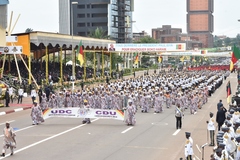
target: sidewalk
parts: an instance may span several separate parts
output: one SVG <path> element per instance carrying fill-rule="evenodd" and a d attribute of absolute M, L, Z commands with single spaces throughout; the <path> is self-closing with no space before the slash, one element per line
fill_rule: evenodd
<path fill-rule="evenodd" d="M 17 104 L 17 100 L 16 99 L 13 103 L 9 103 L 9 107 L 1 107 L 0 110 L 0 116 L 3 115 L 16 112 L 24 110 L 31 109 L 32 105 L 32 100 L 30 96 L 26 97 L 24 97 L 22 101 L 22 104 Z M 5 106 L 5 102 L 4 100 L 4 104 Z"/>

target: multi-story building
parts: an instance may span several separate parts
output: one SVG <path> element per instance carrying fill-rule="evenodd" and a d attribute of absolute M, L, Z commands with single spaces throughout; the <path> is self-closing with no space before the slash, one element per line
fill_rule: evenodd
<path fill-rule="evenodd" d="M 139 41 L 140 39 L 144 37 L 149 36 L 147 32 L 143 31 L 141 32 L 134 32 L 133 35 L 133 42 Z"/>
<path fill-rule="evenodd" d="M 158 40 L 160 44 L 161 43 L 186 43 L 187 49 L 200 48 L 202 47 L 202 43 L 200 42 L 198 38 L 194 37 L 191 36 L 187 34 L 183 34 L 181 28 L 172 28 L 171 25 L 164 25 L 160 28 L 158 28 L 152 29 L 152 38 Z"/>
<path fill-rule="evenodd" d="M 193 36 L 197 38 L 203 43 L 203 47 L 206 48 L 214 47 L 213 46 L 213 37 L 212 33 L 213 31 L 213 22 L 214 24 L 213 15 L 213 9 L 214 3 L 213 5 L 213 0 L 187 0 L 187 29 L 188 35 Z"/>
<path fill-rule="evenodd" d="M 119 43 L 127 43 L 132 41 L 132 14 L 134 5 L 133 4 L 134 0 L 59 0 L 59 32 L 63 34 L 70 34 L 82 36 L 87 36 L 98 27 L 103 29 L 110 38 L 117 41 Z"/>

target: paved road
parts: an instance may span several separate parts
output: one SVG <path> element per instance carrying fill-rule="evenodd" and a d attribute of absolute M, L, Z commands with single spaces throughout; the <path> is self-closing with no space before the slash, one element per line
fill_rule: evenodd
<path fill-rule="evenodd" d="M 194 152 L 200 158 L 201 156 L 198 152 L 195 144 L 202 145 L 207 142 L 206 120 L 209 120 L 209 111 L 216 113 L 216 104 L 221 98 L 226 106 L 226 82 L 230 79 L 233 93 L 235 93 L 235 89 L 237 85 L 236 74 L 233 73 L 215 93 L 209 98 L 209 102 L 195 115 L 190 115 L 189 111 L 186 111 L 182 130 L 176 131 L 175 125 L 174 108 L 166 109 L 160 114 L 154 114 L 152 110 L 150 113 L 140 113 L 139 110 L 136 116 L 137 122 L 135 127 L 127 126 L 121 121 L 111 120 L 92 119 L 92 123 L 88 125 L 81 124 L 81 119 L 75 119 L 53 118 L 47 119 L 45 123 L 37 126 L 31 126 L 30 110 L 26 110 L 0 116 L 0 129 L 4 127 L 5 120 L 11 121 L 11 126 L 16 130 L 17 138 L 17 148 L 14 156 L 0 159 L 13 159 L 24 160 L 28 159 L 35 160 L 47 160 L 54 159 L 63 160 L 67 159 L 72 160 L 78 159 L 87 160 L 120 160 L 124 159 L 135 160 L 177 160 L 184 155 L 185 131 L 191 131 L 194 142 Z M 212 152 L 212 147 L 205 147 L 205 157 L 207 160 Z M 0 143 L 2 140 L 2 135 L 0 135 Z"/>

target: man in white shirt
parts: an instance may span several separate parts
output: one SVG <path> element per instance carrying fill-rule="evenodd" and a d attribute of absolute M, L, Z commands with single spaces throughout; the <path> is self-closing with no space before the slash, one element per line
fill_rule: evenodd
<path fill-rule="evenodd" d="M 215 120 L 213 118 L 213 113 L 210 112 L 210 119 L 211 120 L 207 121 L 208 127 L 207 128 L 210 134 L 210 140 L 211 142 L 209 146 L 214 146 L 215 145 L 214 141 L 214 137 L 215 125 L 214 124 Z"/>
<path fill-rule="evenodd" d="M 186 136 L 185 151 L 185 156 L 186 160 L 192 160 L 193 150 L 193 139 L 189 136 L 191 136 L 191 133 L 187 132 L 185 132 Z"/>
<path fill-rule="evenodd" d="M 9 88 L 9 96 L 12 103 L 13 103 L 13 89 L 11 85 Z"/>
<path fill-rule="evenodd" d="M 20 87 L 18 90 L 18 104 L 21 103 L 22 103 L 23 93 L 23 89 Z"/>

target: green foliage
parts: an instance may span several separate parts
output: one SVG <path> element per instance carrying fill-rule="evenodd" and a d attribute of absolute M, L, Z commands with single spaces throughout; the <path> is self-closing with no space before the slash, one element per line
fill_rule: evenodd
<path fill-rule="evenodd" d="M 107 39 L 110 37 L 106 34 L 108 33 L 104 30 L 103 29 L 102 27 L 98 27 L 94 30 L 90 31 L 89 37 L 100 39 Z"/>
<path fill-rule="evenodd" d="M 25 33 L 28 33 L 33 32 L 33 29 L 31 28 L 27 28 L 25 31 Z"/>
<path fill-rule="evenodd" d="M 142 65 L 150 65 L 149 61 L 150 59 L 150 57 L 148 56 L 142 56 L 141 61 Z"/>

